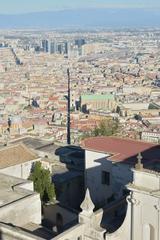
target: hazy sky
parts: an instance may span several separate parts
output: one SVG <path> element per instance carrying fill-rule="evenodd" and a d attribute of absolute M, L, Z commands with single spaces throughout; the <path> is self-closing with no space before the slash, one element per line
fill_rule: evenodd
<path fill-rule="evenodd" d="M 128 8 L 160 8 L 160 0 L 0 0 L 0 13 L 7 13 L 11 14 L 29 12 L 33 12 L 50 10 L 63 9 L 79 8 L 100 7 L 107 7 Z"/>

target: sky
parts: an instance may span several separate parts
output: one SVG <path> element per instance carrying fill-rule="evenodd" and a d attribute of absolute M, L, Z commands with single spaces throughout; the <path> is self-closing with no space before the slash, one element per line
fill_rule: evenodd
<path fill-rule="evenodd" d="M 90 8 L 143 8 L 160 8 L 160 0 L 0 0 L 0 13 L 3 14 L 15 14 L 24 13 L 35 12 L 48 11 L 66 9 Z"/>

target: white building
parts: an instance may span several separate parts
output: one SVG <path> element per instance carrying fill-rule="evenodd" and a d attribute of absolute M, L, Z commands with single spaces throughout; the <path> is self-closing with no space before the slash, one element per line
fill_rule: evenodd
<path fill-rule="evenodd" d="M 107 229 L 100 228 L 103 212 L 104 211 L 100 210 L 93 213 L 94 205 L 91 200 L 90 195 L 88 190 L 87 190 L 85 199 L 81 206 L 82 210 L 79 217 L 79 224 L 54 238 L 56 240 L 66 240 L 68 239 L 77 240 L 81 239 L 86 240 L 144 240 L 160 240 L 160 225 L 159 221 L 160 217 L 160 188 L 159 184 L 160 178 L 160 173 L 144 169 L 141 163 L 141 159 L 139 158 L 139 162 L 136 166 L 136 169 L 133 170 L 134 180 L 133 182 L 127 185 L 127 187 L 130 191 L 130 194 L 127 198 L 127 205 L 128 205 L 125 219 L 119 229 L 112 233 L 108 233 Z"/>
<path fill-rule="evenodd" d="M 157 168 L 160 158 L 160 147 L 157 145 L 129 140 L 122 139 L 97 137 L 99 138 L 90 138 L 83 143 L 86 148 L 85 171 L 86 195 L 84 200 L 81 205 L 82 212 L 79 214 L 78 223 L 67 230 L 54 237 L 48 239 L 59 240 L 160 240 L 160 172 L 151 170 L 151 166 Z M 13 202 L 13 198 L 18 196 L 20 205 L 13 209 L 14 204 L 12 204 L 10 209 L 7 203 L 6 210 L 8 209 L 8 215 L 2 211 L 0 217 L 4 223 L 0 224 L 1 239 L 12 240 L 22 239 L 20 240 L 47 239 L 45 238 L 39 238 L 32 233 L 28 234 L 24 225 L 26 220 L 39 223 L 37 197 L 32 209 L 32 198 L 36 194 L 24 195 L 30 191 L 30 183 L 24 185 L 28 190 L 21 189 L 21 184 L 12 180 L 7 175 L 7 179 L 9 186 L 9 192 L 13 193 L 10 195 L 3 190 L 0 195 L 3 200 Z M 21 219 L 21 213 L 24 214 L 25 204 L 29 213 L 27 216 L 31 215 L 31 219 L 27 220 L 24 218 L 21 223 L 17 222 Z M 5 225 L 10 222 L 25 228 L 16 231 L 14 226 Z M 125 187 L 130 193 L 127 197 L 123 196 L 121 187 Z M 101 208 L 97 210 L 97 206 L 103 205 L 103 211 Z M 142 152 L 142 156 L 138 153 L 138 164 L 137 162 L 137 152 Z M 63 221 L 63 212 L 61 212 L 61 224 Z M 114 201 L 111 201 L 113 193 L 115 198 Z M 5 205 L 2 201 L 2 205 L 5 211 Z M 3 184 L 3 175 L 1 180 Z M 145 166 L 150 169 L 143 168 Z M 117 220 L 121 221 L 117 224 Z M 120 217 L 122 213 L 123 218 Z M 21 202 L 23 206 L 22 210 Z M 56 211 L 61 211 L 57 209 Z M 52 218 L 50 214 L 51 221 Z"/>
<path fill-rule="evenodd" d="M 87 139 L 83 141 L 82 145 L 85 149 L 85 185 L 90 191 L 91 197 L 96 207 L 102 207 L 113 199 L 118 199 L 126 193 L 126 189 L 125 185 L 133 181 L 133 172 L 130 170 L 134 167 L 136 158 L 136 157 L 140 151 L 142 153 L 144 166 L 150 169 L 154 169 L 154 163 L 157 167 L 156 159 L 160 158 L 160 149 L 159 145 L 137 141 L 133 140 L 123 139 L 115 137 L 93 137 Z"/>
<path fill-rule="evenodd" d="M 31 222 L 36 224 L 40 224 L 41 222 L 41 203 L 39 194 L 34 192 L 33 189 L 33 182 L 17 178 L 7 175 L 0 173 L 0 221 L 3 222 L 17 226 L 24 226 L 28 223 Z"/>
<path fill-rule="evenodd" d="M 143 133 L 142 131 L 141 138 L 143 140 L 149 142 L 156 143 L 160 143 L 160 132 L 154 132 L 144 131 Z"/>
<path fill-rule="evenodd" d="M 13 145 L 12 145 L 4 147 L 5 148 L 0 149 L 0 173 L 4 173 L 8 175 L 20 178 L 27 179 L 29 176 L 34 163 L 35 162 L 40 160 L 39 156 L 34 152 L 23 144 L 21 143 Z"/>

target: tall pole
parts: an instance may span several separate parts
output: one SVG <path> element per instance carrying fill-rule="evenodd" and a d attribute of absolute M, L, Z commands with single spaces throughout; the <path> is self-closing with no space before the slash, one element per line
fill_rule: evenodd
<path fill-rule="evenodd" d="M 68 81 L 68 94 L 67 98 L 68 102 L 67 115 L 67 144 L 71 144 L 71 140 L 70 127 L 70 72 L 68 67 L 67 71 Z"/>

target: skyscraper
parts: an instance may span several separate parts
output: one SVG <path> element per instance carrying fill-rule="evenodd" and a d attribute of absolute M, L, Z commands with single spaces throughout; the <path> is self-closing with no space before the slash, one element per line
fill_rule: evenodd
<path fill-rule="evenodd" d="M 44 52 L 48 52 L 49 47 L 49 43 L 48 40 L 42 40 L 42 49 Z"/>
<path fill-rule="evenodd" d="M 52 40 L 53 41 L 49 41 L 48 46 L 48 52 L 51 54 L 55 54 L 56 52 L 56 42 Z"/>

